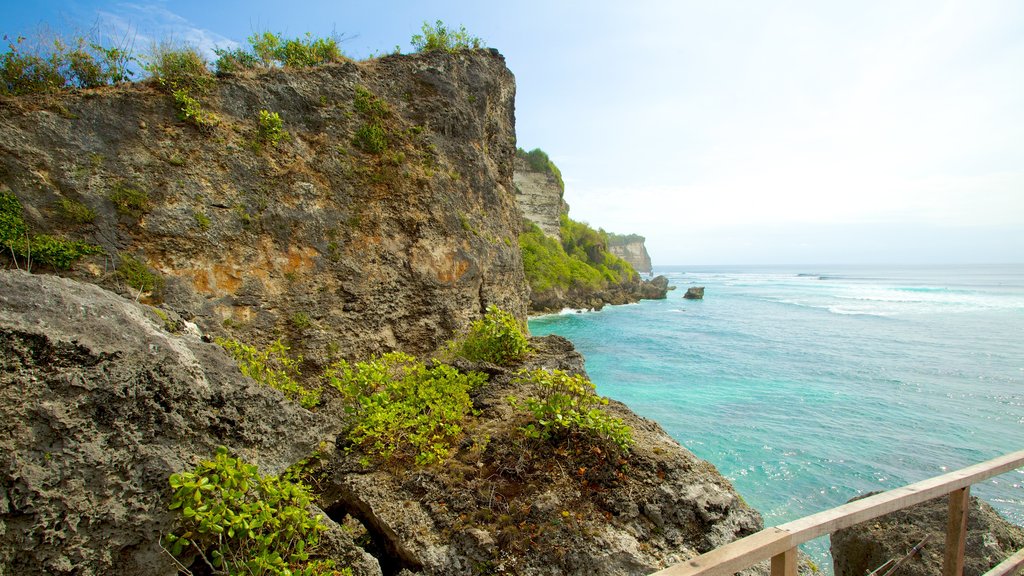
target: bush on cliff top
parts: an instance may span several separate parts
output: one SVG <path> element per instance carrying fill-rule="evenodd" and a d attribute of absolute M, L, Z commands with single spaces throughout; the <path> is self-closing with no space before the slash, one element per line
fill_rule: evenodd
<path fill-rule="evenodd" d="M 437 20 L 434 25 L 424 22 L 421 29 L 422 33 L 412 36 L 411 43 L 417 52 L 441 51 L 450 52 L 467 49 L 478 49 L 483 47 L 484 41 L 480 38 L 469 34 L 463 25 L 457 31 L 454 27 L 449 28 L 441 20 Z"/>
<path fill-rule="evenodd" d="M 43 93 L 69 88 L 90 88 L 127 81 L 133 73 L 127 68 L 134 59 L 127 44 L 107 46 L 83 37 L 76 37 L 69 41 L 56 37 L 36 40 L 33 47 L 23 35 L 12 40 L 5 35 L 8 46 L 7 52 L 0 56 L 0 92 L 15 95 Z"/>

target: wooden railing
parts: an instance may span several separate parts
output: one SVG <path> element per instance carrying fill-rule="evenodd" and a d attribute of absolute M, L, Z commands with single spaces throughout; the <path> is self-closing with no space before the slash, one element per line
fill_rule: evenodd
<path fill-rule="evenodd" d="M 657 572 L 650 576 L 707 576 L 732 574 L 770 558 L 772 576 L 797 576 L 797 547 L 801 544 L 844 528 L 945 495 L 949 495 L 949 518 L 942 576 L 961 576 L 963 565 L 970 486 L 975 483 L 1024 466 L 1024 449 L 975 465 L 872 496 L 758 532 L 681 563 Z M 1024 549 L 989 572 L 986 576 L 1012 574 L 1024 564 Z"/>

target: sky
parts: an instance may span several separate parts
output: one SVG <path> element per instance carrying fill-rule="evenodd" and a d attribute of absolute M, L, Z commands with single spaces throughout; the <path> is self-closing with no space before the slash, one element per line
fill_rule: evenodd
<path fill-rule="evenodd" d="M 342 49 L 354 59 L 411 47 L 408 41 L 427 20 L 462 26 L 502 52 L 517 81 L 516 114 L 519 147 L 544 149 L 563 172 L 571 217 L 612 232 L 644 234 L 654 264 L 936 264 L 1024 262 L 1024 3 L 1019 0 L 671 1 L 376 2 L 322 1 L 303 2 L 36 0 L 6 6 L 2 33 L 29 34 L 43 24 L 58 30 L 96 30 L 110 37 L 131 39 L 140 53 L 154 40 L 184 41 L 206 49 L 240 46 L 253 31 L 345 36 Z"/>

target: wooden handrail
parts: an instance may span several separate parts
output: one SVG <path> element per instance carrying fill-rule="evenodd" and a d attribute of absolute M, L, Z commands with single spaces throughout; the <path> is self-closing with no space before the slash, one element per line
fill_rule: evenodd
<path fill-rule="evenodd" d="M 950 496 L 951 521 L 947 536 L 947 549 L 956 546 L 959 554 L 954 554 L 951 566 L 949 558 L 943 574 L 958 574 L 956 562 L 962 571 L 964 528 L 966 524 L 966 511 L 970 486 L 975 483 L 1024 466 L 1024 449 L 978 464 L 849 503 L 758 532 L 681 563 L 656 572 L 650 576 L 709 576 L 733 574 L 763 560 L 772 559 L 772 576 L 796 576 L 795 554 L 797 546 L 808 541 L 889 513 L 946 495 Z"/>

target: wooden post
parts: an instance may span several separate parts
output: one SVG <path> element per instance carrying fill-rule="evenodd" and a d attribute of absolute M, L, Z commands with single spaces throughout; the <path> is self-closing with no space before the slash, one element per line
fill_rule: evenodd
<path fill-rule="evenodd" d="M 963 570 L 968 516 L 970 504 L 970 486 L 949 493 L 949 512 L 943 568 L 943 576 L 962 576 Z"/>
<path fill-rule="evenodd" d="M 797 554 L 798 548 L 794 547 L 772 557 L 771 560 L 771 576 L 797 576 Z"/>

